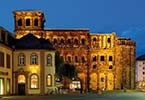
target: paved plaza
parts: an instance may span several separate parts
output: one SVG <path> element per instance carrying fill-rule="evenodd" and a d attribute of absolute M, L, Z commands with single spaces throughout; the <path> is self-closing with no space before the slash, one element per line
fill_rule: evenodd
<path fill-rule="evenodd" d="M 56 95 L 40 96 L 2 96 L 0 99 L 1 100 L 145 100 L 145 92 L 134 92 L 130 93 L 119 93 L 103 94 L 89 94 L 91 93 L 87 94 L 70 94 Z"/>

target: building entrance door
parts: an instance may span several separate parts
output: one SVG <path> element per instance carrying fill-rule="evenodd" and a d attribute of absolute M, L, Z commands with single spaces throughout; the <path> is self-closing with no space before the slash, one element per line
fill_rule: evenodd
<path fill-rule="evenodd" d="M 18 78 L 18 85 L 17 92 L 18 90 L 18 95 L 25 95 L 25 84 L 26 80 L 24 75 L 19 75 Z"/>
<path fill-rule="evenodd" d="M 25 84 L 18 84 L 18 95 L 25 95 Z"/>

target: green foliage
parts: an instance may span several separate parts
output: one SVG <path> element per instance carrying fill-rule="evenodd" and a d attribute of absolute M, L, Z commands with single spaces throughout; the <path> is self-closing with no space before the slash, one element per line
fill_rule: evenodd
<path fill-rule="evenodd" d="M 60 74 L 63 76 L 65 76 L 71 79 L 74 77 L 76 77 L 77 73 L 77 71 L 74 65 L 67 63 L 66 63 L 62 66 L 61 66 L 60 70 Z"/>
<path fill-rule="evenodd" d="M 56 73 L 57 75 L 56 76 L 61 79 L 63 76 L 67 77 L 71 79 L 77 75 L 77 71 L 74 65 L 68 63 L 64 63 L 63 59 L 61 58 L 59 52 L 56 52 L 55 59 Z"/>
<path fill-rule="evenodd" d="M 57 75 L 58 74 L 60 70 L 60 67 L 63 66 L 64 62 L 62 58 L 60 57 L 60 53 L 57 51 L 55 55 L 55 63 L 56 69 L 55 67 L 56 71 Z"/>

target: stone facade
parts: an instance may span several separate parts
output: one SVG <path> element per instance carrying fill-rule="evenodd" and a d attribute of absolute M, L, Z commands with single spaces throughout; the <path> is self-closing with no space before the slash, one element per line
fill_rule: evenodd
<path fill-rule="evenodd" d="M 135 49 L 136 47 L 135 42 L 129 39 L 125 38 L 121 38 L 117 37 L 115 32 L 109 33 L 90 33 L 90 30 L 85 28 L 80 29 L 76 28 L 68 29 L 47 29 L 43 28 L 45 20 L 43 12 L 39 11 L 15 11 L 14 13 L 15 27 L 15 37 L 18 38 L 22 37 L 29 33 L 33 34 L 39 38 L 44 38 L 50 41 L 56 49 L 60 52 L 61 56 L 64 60 L 65 61 L 75 65 L 79 73 L 78 74 L 83 86 L 82 87 L 85 92 L 88 88 L 92 90 L 99 90 L 101 89 L 110 90 L 127 88 L 129 89 L 133 89 L 135 85 L 134 86 L 135 76 Z"/>

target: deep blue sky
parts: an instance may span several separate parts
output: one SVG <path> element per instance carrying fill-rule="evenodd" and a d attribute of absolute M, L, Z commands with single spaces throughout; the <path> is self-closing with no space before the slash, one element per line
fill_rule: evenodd
<path fill-rule="evenodd" d="M 44 12 L 46 21 L 45 26 L 47 28 L 89 28 L 92 33 L 103 32 L 110 32 L 114 31 L 118 33 L 116 34 L 119 36 L 130 38 L 136 41 L 137 45 L 137 56 L 138 56 L 145 53 L 145 0 L 1 0 L 0 3 L 0 26 L 2 26 L 7 29 L 11 32 L 13 32 L 14 28 L 13 11 L 16 10 L 41 10 Z"/>

